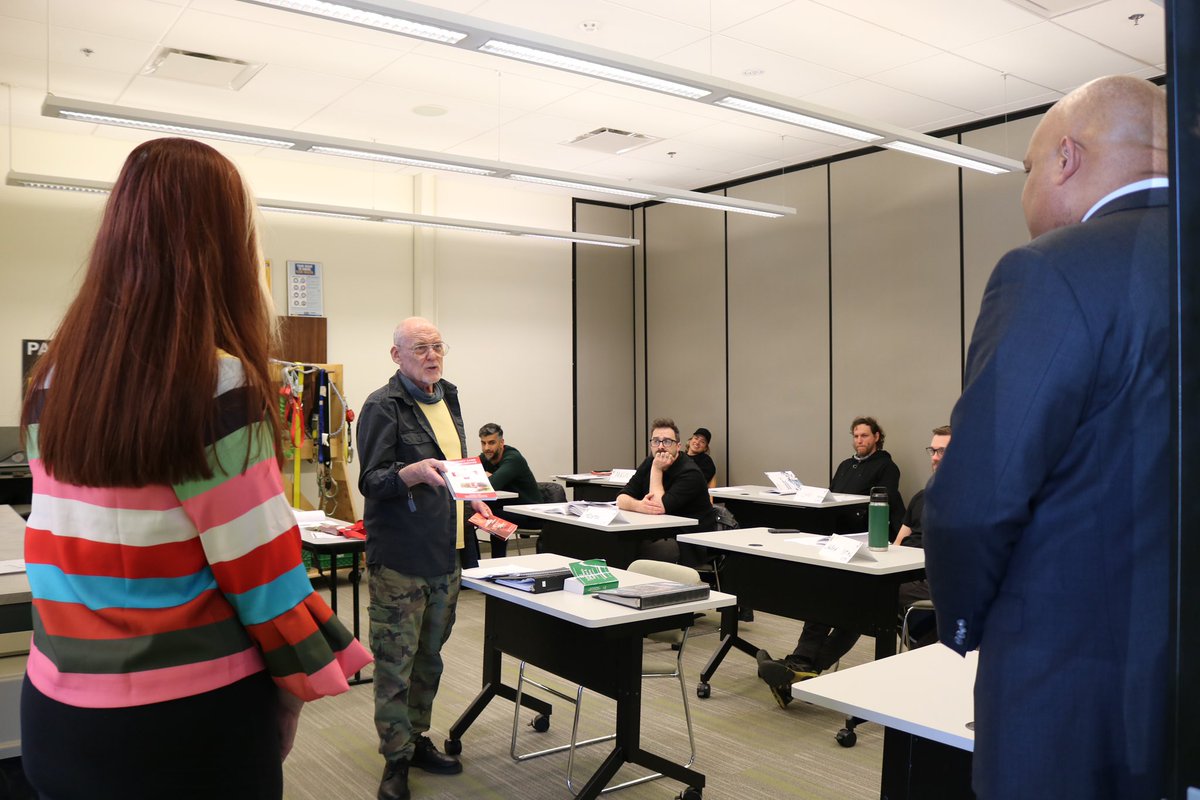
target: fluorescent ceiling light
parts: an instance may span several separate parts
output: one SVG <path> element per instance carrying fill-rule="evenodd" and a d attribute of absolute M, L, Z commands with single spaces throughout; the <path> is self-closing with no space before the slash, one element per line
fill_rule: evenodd
<path fill-rule="evenodd" d="M 654 194 L 579 182 L 553 179 L 549 178 L 515 173 L 508 175 L 509 179 L 525 182 L 603 193 L 645 200 L 653 198 Z"/>
<path fill-rule="evenodd" d="M 258 209 L 263 212 L 286 213 L 291 214 L 363 221 L 371 221 L 371 217 L 350 213 L 302 208 L 294 208 L 258 203 Z"/>
<path fill-rule="evenodd" d="M 159 122 L 146 121 L 123 117 L 116 117 L 64 110 L 59 113 L 61 117 L 77 121 L 105 124 L 156 132 L 211 139 L 278 148 L 293 148 L 293 142 L 217 130 L 182 126 Z"/>
<path fill-rule="evenodd" d="M 1001 166 L 955 154 L 941 151 L 904 141 L 894 141 L 883 144 L 884 147 L 949 163 L 958 166 L 978 170 L 990 174 L 1000 174 L 1012 171 Z"/>
<path fill-rule="evenodd" d="M 324 2 L 317 0 L 254 0 L 259 4 L 331 19 L 338 21 L 443 43 L 455 44 L 467 37 L 468 33 L 452 30 L 389 14 L 385 14 L 357 8 L 342 3 Z"/>
<path fill-rule="evenodd" d="M 865 142 L 873 142 L 885 138 L 876 133 L 851 127 L 846 125 L 777 107 L 736 97 L 729 96 L 717 101 L 713 105 L 760 116 L 832 134 Z"/>
<path fill-rule="evenodd" d="M 413 226 L 564 241 L 581 244 L 623 248 L 636 246 L 641 242 L 636 239 L 578 232 L 425 215 L 289 201 L 257 199 L 259 211 L 294 214 L 367 222 L 402 224 Z M 110 192 L 113 183 L 22 173 L 10 171 L 6 178 L 7 185 L 13 186 L 106 194 Z"/>
<path fill-rule="evenodd" d="M 313 145 L 307 150 L 320 154 L 349 157 L 430 169 L 434 169 L 484 176 L 493 175 L 495 170 L 490 170 L 445 162 L 412 158 L 393 154 L 319 145 Z"/>
<path fill-rule="evenodd" d="M 712 94 L 710 90 L 572 56 L 513 43 L 491 39 L 477 49 L 482 52 L 550 67 L 692 99 L 698 99 Z"/>
<path fill-rule="evenodd" d="M 7 174 L 6 185 L 28 188 L 35 188 L 82 193 L 106 195 L 111 192 L 111 183 L 78 179 L 62 179 L 54 177 L 21 173 L 11 171 Z"/>
<path fill-rule="evenodd" d="M 666 198 L 664 202 L 674 204 L 691 206 L 726 211 L 731 210 L 716 199 L 712 201 L 704 201 L 680 198 Z M 773 218 L 777 218 L 782 216 L 782 214 L 769 211 L 759 210 L 747 210 L 743 209 L 741 213 Z"/>
<path fill-rule="evenodd" d="M 73 119 L 85 114 L 89 121 L 123 126 L 131 120 L 160 126 L 149 130 L 172 128 L 172 132 L 203 138 L 223 138 L 236 141 L 257 140 L 277 142 L 295 152 L 307 151 L 325 155 L 350 157 L 419 168 L 444 170 L 487 177 L 504 178 L 654 201 L 665 201 L 672 198 L 696 201 L 692 205 L 718 208 L 724 211 L 772 216 L 795 214 L 795 208 L 653 185 L 618 183 L 595 177 L 573 173 L 545 170 L 529 166 L 390 146 L 292 131 L 214 121 L 47 95 L 42 107 L 43 116 Z"/>
<path fill-rule="evenodd" d="M 805 102 L 644 59 L 405 0 L 342 0 L 332 3 L 309 0 L 241 0 L 250 3 L 288 9 L 350 23 L 353 14 L 371 14 L 395 20 L 449 28 L 464 33 L 463 38 L 446 44 L 460 49 L 476 51 L 643 88 L 842 137 L 868 143 L 891 141 L 911 143 L 910 153 L 973 168 L 979 163 L 991 165 L 987 171 L 1021 172 L 1024 168 L 1021 162 L 878 121 L 870 120 Z M 938 156 L 933 153 L 957 155 L 970 164 Z M 340 10 L 325 13 L 314 10 L 314 6 Z M 404 33 L 397 22 L 392 32 Z"/>

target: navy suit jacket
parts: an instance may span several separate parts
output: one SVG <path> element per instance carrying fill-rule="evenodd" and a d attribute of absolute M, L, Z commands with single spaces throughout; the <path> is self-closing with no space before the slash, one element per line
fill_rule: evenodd
<path fill-rule="evenodd" d="M 968 354 L 963 393 L 952 414 L 953 440 L 925 495 L 925 562 L 942 641 L 959 652 L 980 649 L 975 695 L 976 741 L 973 780 L 979 798 L 1161 798 L 1166 701 L 1172 498 L 1170 324 L 1167 189 L 1150 189 L 1115 198 L 1086 222 L 1052 231 L 1002 257 L 989 280 Z"/>

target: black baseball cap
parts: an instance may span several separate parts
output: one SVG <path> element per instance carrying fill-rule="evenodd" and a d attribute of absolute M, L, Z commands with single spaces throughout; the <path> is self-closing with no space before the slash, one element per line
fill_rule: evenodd
<path fill-rule="evenodd" d="M 700 427 L 694 432 L 693 436 L 697 435 L 701 436 L 705 439 L 706 443 L 711 443 L 712 438 L 711 433 L 708 428 Z"/>

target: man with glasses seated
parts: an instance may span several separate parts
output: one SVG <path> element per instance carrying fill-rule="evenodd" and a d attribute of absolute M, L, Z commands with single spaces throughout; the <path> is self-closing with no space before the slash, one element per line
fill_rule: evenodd
<path fill-rule="evenodd" d="M 921 489 L 911 498 L 894 543 L 898 546 L 923 547 L 923 515 L 925 490 Z M 932 614 L 924 613 L 921 618 L 909 623 L 909 638 L 916 648 L 937 642 L 936 624 Z M 936 472 L 951 440 L 951 426 L 945 425 L 933 429 L 930 445 L 924 449 L 930 457 L 931 473 Z M 899 589 L 899 606 L 901 615 L 917 600 L 929 600 L 931 596 L 927 580 L 923 579 L 902 584 Z"/>
<path fill-rule="evenodd" d="M 653 420 L 649 454 L 618 496 L 616 502 L 619 509 L 649 514 L 669 514 L 699 519 L 699 525 L 679 529 L 675 532 L 700 532 L 714 530 L 716 516 L 707 491 L 707 482 L 702 472 L 690 458 L 681 458 L 679 429 L 673 420 L 665 417 Z M 703 563 L 702 549 L 689 545 L 680 545 L 672 538 L 646 543 L 638 556 L 658 560 L 682 563 L 692 566 Z"/>

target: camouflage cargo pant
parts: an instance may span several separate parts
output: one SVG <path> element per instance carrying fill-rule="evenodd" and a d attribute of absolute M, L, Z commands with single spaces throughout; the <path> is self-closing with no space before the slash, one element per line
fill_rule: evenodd
<path fill-rule="evenodd" d="M 441 649 L 449 637 L 454 623 L 460 584 L 460 571 L 429 578 L 405 575 L 376 564 L 368 566 L 370 643 L 375 659 L 374 684 L 376 725 L 380 741 L 380 751 L 389 762 L 412 759 L 417 736 L 429 730 L 433 705 L 443 668 Z"/>

